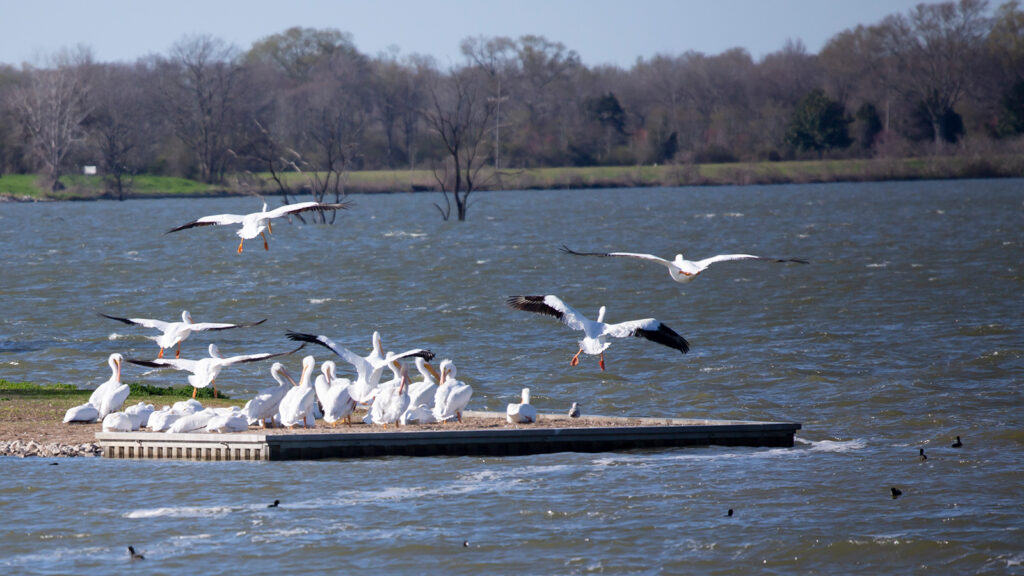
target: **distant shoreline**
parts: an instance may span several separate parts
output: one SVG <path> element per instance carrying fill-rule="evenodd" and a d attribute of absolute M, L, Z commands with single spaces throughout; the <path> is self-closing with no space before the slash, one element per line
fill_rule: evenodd
<path fill-rule="evenodd" d="M 858 182 L 1003 178 L 1024 177 L 1024 155 L 962 156 L 889 159 L 865 159 L 646 166 L 609 166 L 489 171 L 477 180 L 487 184 L 477 191 L 541 190 L 711 186 L 734 186 Z M 156 198 L 191 198 L 245 196 L 281 196 L 282 191 L 257 177 L 250 177 L 244 182 L 235 176 L 229 176 L 224 184 L 210 185 L 179 178 L 139 175 L 125 193 L 125 199 Z M 38 187 L 38 175 L 9 175 L 0 175 L 0 201 L 31 202 L 62 201 L 117 200 L 116 196 L 104 190 L 102 177 L 75 175 L 62 177 L 65 188 L 53 194 Z M 345 194 L 410 193 L 441 193 L 431 170 L 393 170 L 350 172 L 344 187 Z M 303 175 L 288 174 L 285 180 L 294 196 L 308 196 Z"/>

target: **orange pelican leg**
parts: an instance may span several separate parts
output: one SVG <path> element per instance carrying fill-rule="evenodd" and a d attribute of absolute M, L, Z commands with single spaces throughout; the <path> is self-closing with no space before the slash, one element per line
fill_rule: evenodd
<path fill-rule="evenodd" d="M 164 352 L 164 348 L 161 348 L 159 354 L 158 353 L 158 358 L 163 358 Z"/>
<path fill-rule="evenodd" d="M 218 397 L 217 391 L 215 385 L 215 380 L 213 380 L 212 382 L 211 380 L 211 385 L 213 388 L 213 395 L 215 399 Z"/>
<path fill-rule="evenodd" d="M 237 253 L 241 254 L 243 250 L 243 247 L 244 239 L 241 239 L 237 249 Z"/>
<path fill-rule="evenodd" d="M 198 388 L 194 387 L 193 392 L 192 398 L 195 398 L 197 394 L 198 390 Z"/>
<path fill-rule="evenodd" d="M 180 351 L 181 343 L 179 342 L 176 352 L 175 357 L 176 359 L 180 358 Z"/>
<path fill-rule="evenodd" d="M 261 233 L 262 238 L 263 238 L 265 250 L 269 252 L 269 248 L 267 239 L 265 234 L 263 233 Z"/>
<path fill-rule="evenodd" d="M 571 361 L 571 366 L 575 366 L 578 365 L 579 361 L 579 357 L 580 355 L 583 351 L 582 346 L 574 356 Z"/>
<path fill-rule="evenodd" d="M 605 370 L 605 366 L 604 362 L 603 351 L 600 356 L 599 365 L 601 370 L 603 371 Z"/>

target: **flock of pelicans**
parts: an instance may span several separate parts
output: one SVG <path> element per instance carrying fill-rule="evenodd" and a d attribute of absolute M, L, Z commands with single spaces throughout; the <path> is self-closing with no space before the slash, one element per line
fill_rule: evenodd
<path fill-rule="evenodd" d="M 287 338 L 302 345 L 288 352 L 223 356 L 215 344 L 208 345 L 208 357 L 197 360 L 181 358 L 181 343 L 194 332 L 215 331 L 255 326 L 265 322 L 237 323 L 194 322 L 186 310 L 180 322 L 101 315 L 112 320 L 161 331 L 153 338 L 161 350 L 155 360 L 127 359 L 116 352 L 108 357 L 113 376 L 95 389 L 87 403 L 68 409 L 63 422 L 103 422 L 104 431 L 129 431 L 147 427 L 152 431 L 187 432 L 202 430 L 221 432 L 246 431 L 251 426 L 313 427 L 318 417 L 333 426 L 342 421 L 350 425 L 353 412 L 361 404 L 368 410 L 363 422 L 385 426 L 460 421 L 472 394 L 472 387 L 456 379 L 456 367 L 450 359 L 442 360 L 436 370 L 430 363 L 435 354 L 426 349 L 412 349 L 400 353 L 384 352 L 379 332 L 373 332 L 371 353 L 363 357 L 339 345 L 326 336 L 288 331 Z M 604 353 L 613 338 L 639 337 L 685 353 L 690 349 L 686 339 L 657 319 L 649 318 L 606 324 L 604 305 L 593 321 L 554 295 L 528 295 L 508 297 L 507 304 L 514 309 L 551 316 L 584 335 L 570 364 L 577 365 L 581 354 L 598 356 L 600 369 L 605 370 Z M 211 387 L 217 397 L 215 382 L 222 369 L 231 365 L 264 360 L 297 352 L 310 343 L 328 348 L 355 370 L 354 379 L 337 377 L 337 363 L 325 360 L 314 382 L 315 357 L 304 356 L 301 375 L 297 383 L 279 361 L 269 370 L 277 385 L 260 391 L 242 408 L 204 408 L 195 398 L 197 389 Z M 140 403 L 121 410 L 130 389 L 120 381 L 123 361 L 147 367 L 188 371 L 188 382 L 194 389 L 192 398 L 158 410 L 151 404 Z M 266 235 L 272 232 L 272 219 L 310 211 L 324 212 L 350 208 L 348 203 L 331 204 L 304 202 L 268 210 L 265 202 L 262 211 L 243 215 L 225 214 L 206 216 L 174 228 L 169 233 L 201 226 L 240 224 L 238 252 L 242 252 L 244 241 L 262 237 L 265 250 L 270 250 Z M 734 260 L 756 260 L 807 263 L 803 260 L 768 258 L 746 254 L 728 254 L 695 261 L 685 260 L 680 253 L 672 261 L 648 254 L 625 252 L 578 252 L 562 246 L 564 253 L 580 256 L 623 257 L 658 263 L 666 267 L 674 282 L 689 283 L 713 263 Z M 520 403 L 509 404 L 506 411 L 509 423 L 536 422 L 536 410 L 530 403 L 530 390 L 525 387 Z M 412 362 L 420 377 L 413 382 L 408 363 Z M 164 358 L 165 350 L 176 348 L 175 358 Z M 394 375 L 389 381 L 382 379 L 385 367 Z M 579 416 L 578 406 L 574 403 L 569 415 Z"/>

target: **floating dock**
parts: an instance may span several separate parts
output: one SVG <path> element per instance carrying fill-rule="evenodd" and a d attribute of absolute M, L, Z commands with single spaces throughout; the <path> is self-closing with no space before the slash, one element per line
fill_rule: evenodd
<path fill-rule="evenodd" d="M 463 416 L 468 420 L 480 419 L 490 424 L 481 428 L 445 430 L 437 424 L 426 430 L 417 426 L 389 428 L 357 426 L 345 432 L 322 426 L 308 432 L 287 432 L 257 431 L 221 434 L 202 432 L 179 434 L 156 432 L 100 432 L 95 435 L 104 457 L 127 459 L 162 459 L 208 461 L 265 461 L 396 456 L 509 456 L 561 452 L 602 452 L 627 450 L 710 446 L 793 447 L 795 432 L 801 428 L 801 423 L 618 417 L 583 417 L 569 421 L 568 416 L 540 414 L 536 424 L 506 425 L 504 413 L 466 411 Z"/>

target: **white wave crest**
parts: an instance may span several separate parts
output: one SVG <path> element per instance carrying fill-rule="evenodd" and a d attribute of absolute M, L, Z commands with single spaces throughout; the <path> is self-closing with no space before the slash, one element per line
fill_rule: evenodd
<path fill-rule="evenodd" d="M 159 517 L 180 518 L 196 518 L 221 517 L 230 513 L 232 509 L 225 507 L 161 507 L 161 508 L 133 510 L 123 515 L 126 518 L 155 518 Z"/>
<path fill-rule="evenodd" d="M 796 443 L 808 445 L 810 451 L 842 453 L 860 450 L 866 447 L 867 443 L 865 439 L 854 439 L 845 441 L 833 440 L 829 440 L 813 441 L 800 438 L 795 438 Z"/>

